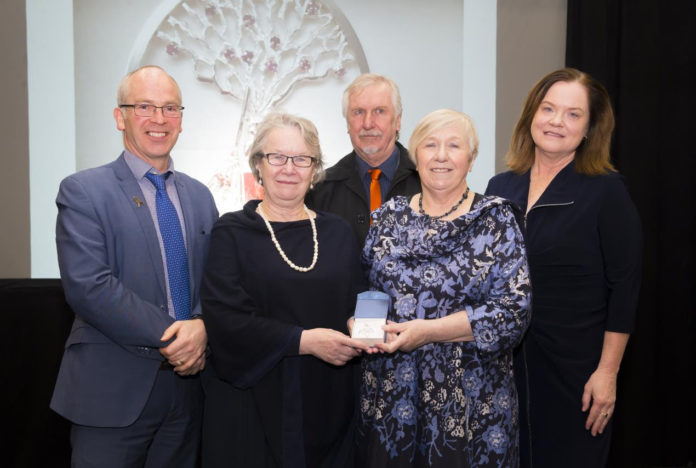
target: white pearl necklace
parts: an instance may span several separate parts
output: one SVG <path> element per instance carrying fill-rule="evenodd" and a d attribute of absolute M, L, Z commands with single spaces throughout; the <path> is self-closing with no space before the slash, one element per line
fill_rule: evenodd
<path fill-rule="evenodd" d="M 258 212 L 270 233 L 272 241 L 283 260 L 292 268 L 300 272 L 307 272 L 313 269 L 317 262 L 318 258 L 318 241 L 316 225 L 314 219 L 305 204 L 303 207 L 309 219 L 312 231 L 313 241 L 314 245 L 313 260 L 311 264 L 307 267 L 301 267 L 295 264 L 290 260 L 282 249 L 276 237 L 272 227 L 269 221 L 264 214 L 261 203 L 258 206 Z"/>

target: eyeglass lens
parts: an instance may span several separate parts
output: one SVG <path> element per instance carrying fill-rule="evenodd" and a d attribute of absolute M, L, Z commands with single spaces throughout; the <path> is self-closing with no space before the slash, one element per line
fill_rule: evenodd
<path fill-rule="evenodd" d="M 265 155 L 271 165 L 285 165 L 289 158 L 295 166 L 300 167 L 308 167 L 312 165 L 314 158 L 304 155 L 290 156 L 278 153 L 269 153 Z"/>

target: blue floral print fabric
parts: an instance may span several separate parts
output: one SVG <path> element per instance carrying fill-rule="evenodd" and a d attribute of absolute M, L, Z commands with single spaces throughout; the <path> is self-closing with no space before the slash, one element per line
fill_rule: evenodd
<path fill-rule="evenodd" d="M 391 321 L 400 322 L 416 319 L 434 319 L 463 310 L 467 313 L 474 336 L 473 341 L 427 344 L 408 353 L 366 355 L 363 359 L 358 436 L 358 458 L 364 466 L 518 467 L 518 408 L 512 368 L 512 350 L 519 342 L 530 320 L 531 292 L 523 238 L 515 219 L 512 205 L 499 197 L 477 197 L 470 212 L 452 221 L 435 220 L 411 210 L 406 197 L 395 197 L 373 213 L 373 223 L 363 251 L 363 262 L 368 272 L 371 289 L 383 291 L 392 297 Z"/>

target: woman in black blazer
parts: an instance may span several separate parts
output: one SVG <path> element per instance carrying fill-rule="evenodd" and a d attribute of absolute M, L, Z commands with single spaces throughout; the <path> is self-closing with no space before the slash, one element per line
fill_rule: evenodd
<path fill-rule="evenodd" d="M 511 170 L 491 178 L 486 193 L 502 196 L 516 202 L 523 211 L 533 291 L 532 323 L 516 355 L 515 370 L 520 397 L 522 466 L 545 467 L 600 467 L 606 465 L 609 449 L 612 416 L 616 398 L 616 382 L 620 364 L 633 325 L 641 275 L 640 266 L 642 237 L 639 218 L 622 179 L 610 162 L 609 151 L 614 119 L 608 94 L 602 85 L 588 75 L 575 69 L 566 68 L 551 73 L 540 80 L 529 93 L 514 131 L 507 161 Z"/>

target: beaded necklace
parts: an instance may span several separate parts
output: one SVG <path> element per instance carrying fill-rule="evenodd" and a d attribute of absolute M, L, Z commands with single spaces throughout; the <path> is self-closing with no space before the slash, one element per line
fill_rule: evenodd
<path fill-rule="evenodd" d="M 423 196 L 422 192 L 420 193 L 419 198 L 418 204 L 419 208 L 419 213 L 428 216 L 432 219 L 437 220 L 445 217 L 457 210 L 459 206 L 463 203 L 463 201 L 467 199 L 469 192 L 469 186 L 459 200 L 450 210 L 443 214 L 438 216 L 431 216 L 426 214 L 422 206 Z"/>
<path fill-rule="evenodd" d="M 295 264 L 290 260 L 282 249 L 276 237 L 272 227 L 269 221 L 264 214 L 261 202 L 258 206 L 258 212 L 270 233 L 272 241 L 283 260 L 292 268 L 300 272 L 307 272 L 313 269 L 317 262 L 318 258 L 318 241 L 316 225 L 314 220 L 308 208 L 304 205 L 302 205 L 309 219 L 311 227 L 314 246 L 313 259 L 312 263 L 307 267 L 301 267 Z"/>

